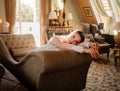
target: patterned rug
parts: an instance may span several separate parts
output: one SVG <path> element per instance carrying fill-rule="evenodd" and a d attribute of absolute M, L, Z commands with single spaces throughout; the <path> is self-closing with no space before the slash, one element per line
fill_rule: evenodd
<path fill-rule="evenodd" d="M 114 64 L 113 57 L 111 54 L 111 58 L 110 56 L 109 60 L 99 61 L 93 61 L 90 66 L 88 73 L 86 86 L 86 90 L 84 91 L 120 91 L 120 66 L 117 66 L 117 68 Z M 100 59 L 98 60 L 102 60 L 104 59 Z"/>

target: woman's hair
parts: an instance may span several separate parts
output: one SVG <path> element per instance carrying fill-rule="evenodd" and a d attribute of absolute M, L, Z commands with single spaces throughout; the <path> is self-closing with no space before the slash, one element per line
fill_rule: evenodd
<path fill-rule="evenodd" d="M 80 35 L 81 39 L 80 43 L 84 41 L 85 38 L 83 32 L 79 30 L 77 30 L 76 33 L 78 33 Z"/>

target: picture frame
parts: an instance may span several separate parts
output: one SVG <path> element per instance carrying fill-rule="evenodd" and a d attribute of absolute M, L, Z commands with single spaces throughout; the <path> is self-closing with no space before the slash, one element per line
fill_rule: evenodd
<path fill-rule="evenodd" d="M 86 17 L 92 17 L 93 15 L 90 7 L 83 7 L 84 15 L 85 13 Z"/>

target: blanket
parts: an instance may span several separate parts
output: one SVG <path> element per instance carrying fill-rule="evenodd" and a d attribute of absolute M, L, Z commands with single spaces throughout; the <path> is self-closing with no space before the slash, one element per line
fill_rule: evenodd
<path fill-rule="evenodd" d="M 39 51 L 48 50 L 54 50 L 58 51 L 59 50 L 63 50 L 51 44 L 45 44 L 47 45 L 42 45 L 35 50 L 35 51 Z"/>

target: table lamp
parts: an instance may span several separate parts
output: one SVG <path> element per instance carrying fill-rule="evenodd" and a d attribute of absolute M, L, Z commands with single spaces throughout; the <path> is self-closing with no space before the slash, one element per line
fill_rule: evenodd
<path fill-rule="evenodd" d="M 55 11 L 51 11 L 48 18 L 49 18 L 50 22 L 49 23 L 51 26 L 55 24 L 55 20 L 57 19 L 57 15 Z"/>
<path fill-rule="evenodd" d="M 115 43 L 116 43 L 118 48 L 120 48 L 120 21 L 116 23 L 114 24 L 116 25 L 113 25 L 112 29 L 114 32 L 115 33 L 114 36 Z"/>

